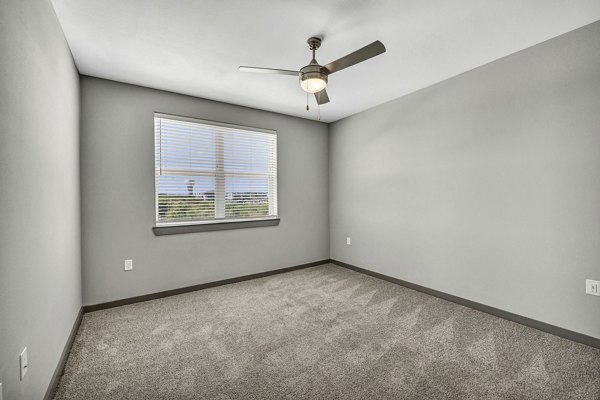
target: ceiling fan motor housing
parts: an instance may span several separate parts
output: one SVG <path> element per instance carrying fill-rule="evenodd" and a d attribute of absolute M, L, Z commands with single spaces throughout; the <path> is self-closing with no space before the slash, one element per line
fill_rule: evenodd
<path fill-rule="evenodd" d="M 320 47 L 322 40 L 318 37 L 312 37 L 307 40 L 307 45 L 312 52 L 313 58 L 310 63 L 310 64 L 300 69 L 299 74 L 299 81 L 303 90 L 310 93 L 316 93 L 322 90 L 327 86 L 328 80 L 328 73 L 323 67 L 319 65 L 315 59 L 315 51 Z"/>

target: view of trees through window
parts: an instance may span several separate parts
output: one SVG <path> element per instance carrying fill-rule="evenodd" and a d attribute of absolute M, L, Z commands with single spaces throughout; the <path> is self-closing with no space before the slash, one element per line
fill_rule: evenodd
<path fill-rule="evenodd" d="M 215 208 L 214 193 L 208 193 L 201 196 L 159 194 L 159 220 L 167 221 L 188 220 L 198 220 L 213 219 L 215 216 Z M 253 202 L 248 200 L 238 201 L 225 201 L 225 218 L 231 218 L 256 217 L 269 215 L 269 206 L 266 193 L 257 193 L 257 199 Z M 212 195 L 213 199 L 208 199 L 203 196 L 209 196 Z M 245 194 L 237 194 L 240 196 Z"/>

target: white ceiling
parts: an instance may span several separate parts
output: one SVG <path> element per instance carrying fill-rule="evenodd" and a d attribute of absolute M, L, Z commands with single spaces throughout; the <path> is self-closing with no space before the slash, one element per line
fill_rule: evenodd
<path fill-rule="evenodd" d="M 381 40 L 387 48 L 387 53 L 330 76 L 328 91 L 331 102 L 321 107 L 322 121 L 331 122 L 412 92 L 600 19 L 600 0 L 328 0 L 261 0 L 52 0 L 78 68 L 83 74 L 307 118 L 316 118 L 316 101 L 311 97 L 311 112 L 305 112 L 306 98 L 295 77 L 244 73 L 237 71 L 239 64 L 296 70 L 309 63 L 310 54 L 305 42 L 308 37 L 319 34 L 324 40 L 316 59 L 323 65 L 376 40 Z"/>

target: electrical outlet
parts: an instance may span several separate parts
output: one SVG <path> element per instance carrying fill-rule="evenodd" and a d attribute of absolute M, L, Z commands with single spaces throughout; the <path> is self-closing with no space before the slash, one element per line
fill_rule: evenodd
<path fill-rule="evenodd" d="M 600 296 L 600 281 L 593 280 L 589 279 L 586 279 L 586 294 L 594 295 L 596 296 Z"/>
<path fill-rule="evenodd" d="M 28 361 L 27 348 L 24 348 L 20 355 L 19 360 L 20 358 L 20 380 L 23 380 L 27 372 L 28 368 Z"/>
<path fill-rule="evenodd" d="M 130 260 L 124 260 L 124 270 L 127 271 L 133 270 L 133 260 L 129 259 Z"/>
<path fill-rule="evenodd" d="M 347 245 L 351 245 L 351 238 L 349 237 L 346 238 L 346 243 Z"/>

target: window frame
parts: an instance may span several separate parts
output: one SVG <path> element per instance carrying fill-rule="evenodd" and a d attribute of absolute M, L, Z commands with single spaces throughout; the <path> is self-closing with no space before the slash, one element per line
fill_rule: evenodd
<path fill-rule="evenodd" d="M 234 124 L 176 115 L 159 112 L 155 112 L 153 115 L 154 137 L 154 199 L 155 211 L 153 231 L 157 235 L 213 230 L 219 230 L 279 225 L 278 185 L 278 139 L 276 130 Z M 269 214 L 275 208 L 275 215 L 249 217 L 245 218 L 216 218 L 199 220 L 164 222 L 159 222 L 159 188 L 158 181 L 160 176 L 157 172 L 157 163 L 159 159 L 160 151 L 157 137 L 156 122 L 157 118 L 193 123 L 222 128 L 227 128 L 275 135 L 275 166 L 274 183 L 270 182 L 268 195 L 269 199 Z M 228 176 L 223 169 L 223 159 L 219 165 L 218 161 L 215 178 L 220 170 L 224 177 Z M 215 181 L 215 214 L 217 214 L 217 195 L 218 189 Z M 225 187 L 221 189 L 224 198 L 221 206 L 225 208 Z M 272 175 L 268 173 L 264 175 L 269 177 Z"/>

